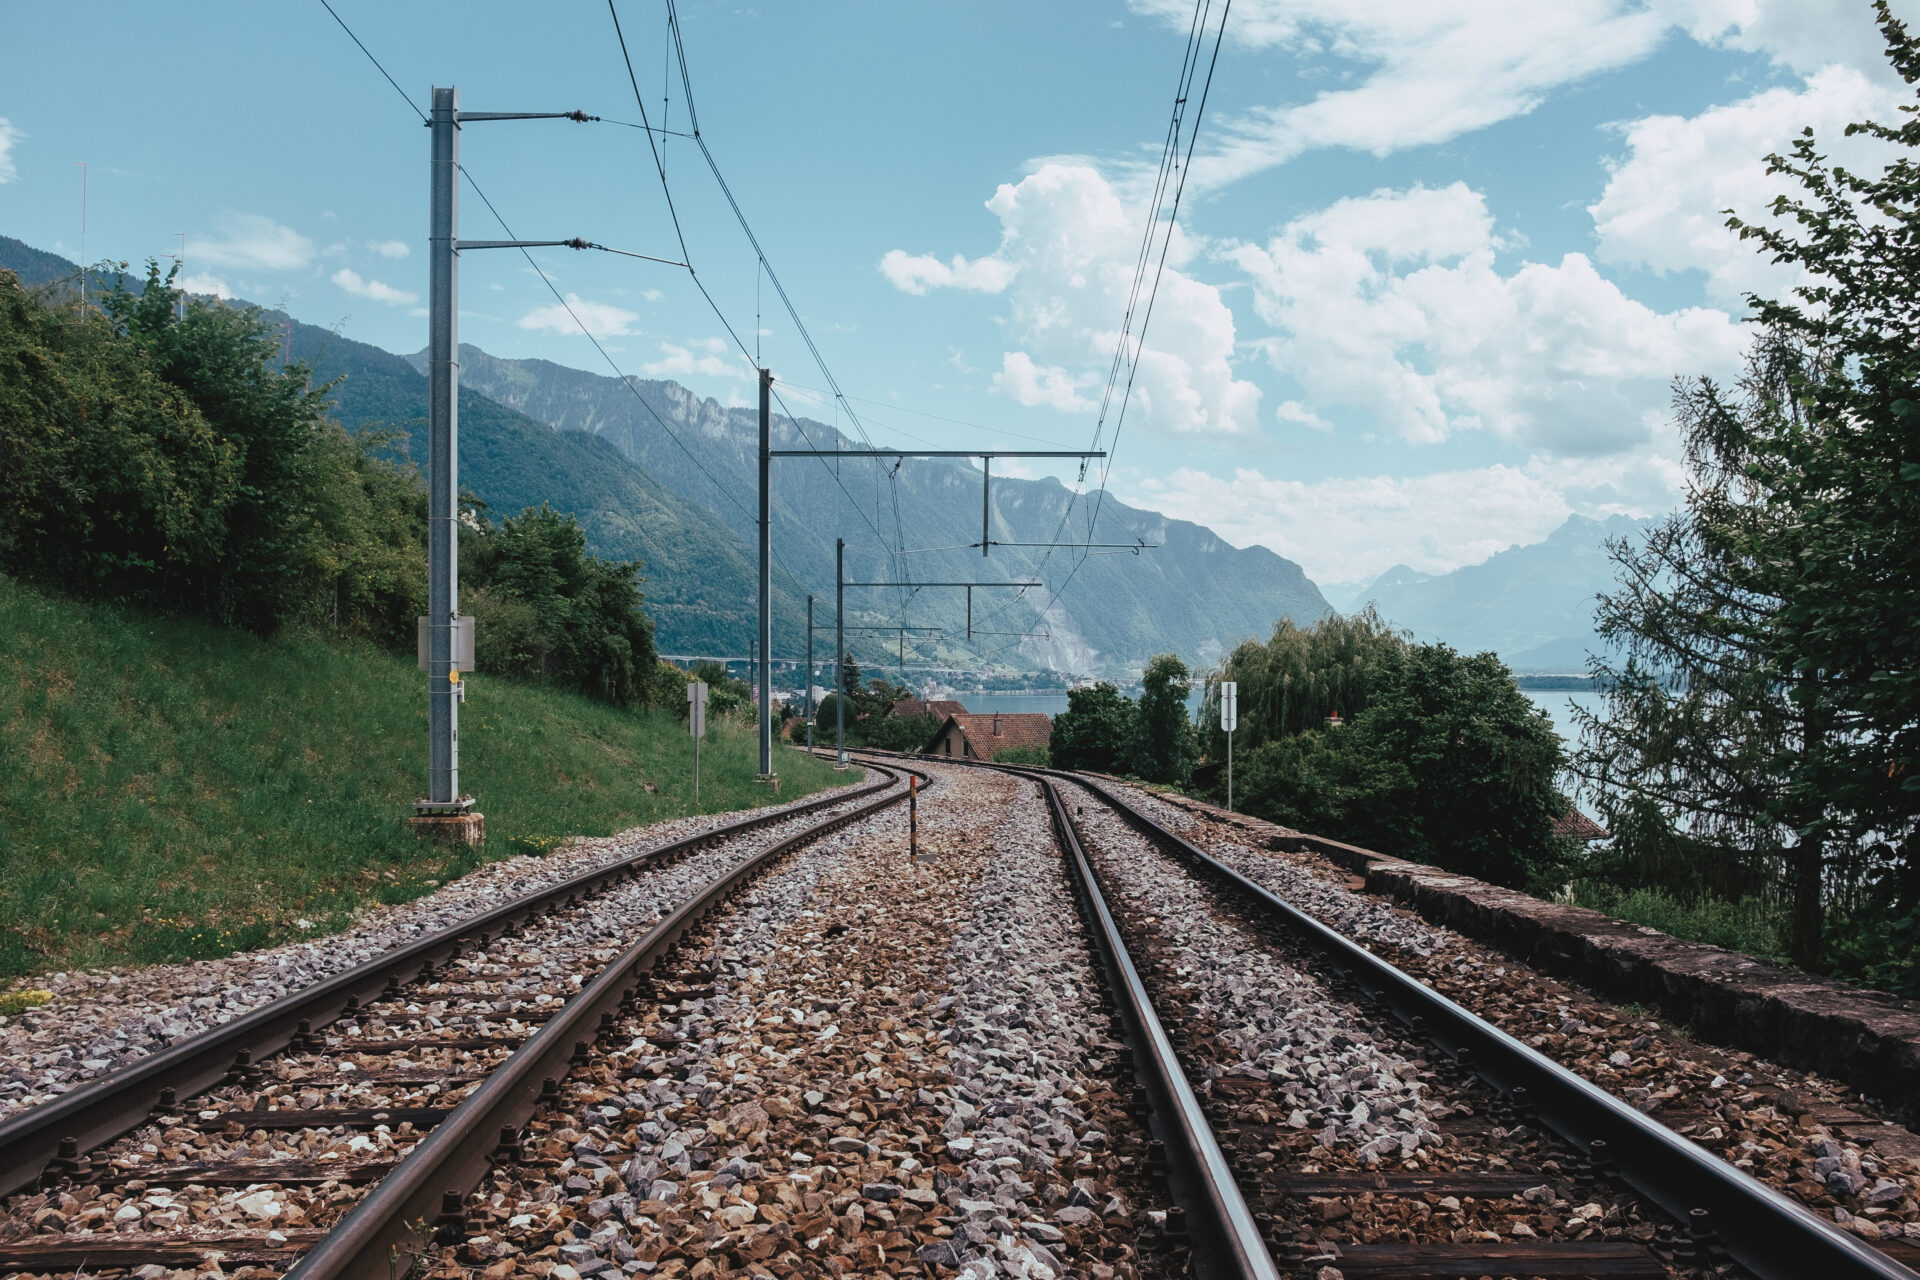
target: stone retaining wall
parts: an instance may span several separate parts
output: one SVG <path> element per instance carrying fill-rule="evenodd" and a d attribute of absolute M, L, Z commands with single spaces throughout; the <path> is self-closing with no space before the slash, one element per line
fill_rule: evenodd
<path fill-rule="evenodd" d="M 1479 939 L 1549 973 L 1584 984 L 1613 999 L 1643 1003 L 1706 1040 L 1760 1054 L 1840 1080 L 1873 1097 L 1910 1125 L 1920 1120 L 1920 1003 L 1857 988 L 1711 946 L 1681 940 L 1589 910 L 1549 902 L 1465 876 L 1269 824 L 1183 797 L 1159 797 L 1217 821 L 1231 822 L 1273 849 L 1316 852 L 1363 879 L 1368 889 L 1401 900 L 1425 918 Z"/>

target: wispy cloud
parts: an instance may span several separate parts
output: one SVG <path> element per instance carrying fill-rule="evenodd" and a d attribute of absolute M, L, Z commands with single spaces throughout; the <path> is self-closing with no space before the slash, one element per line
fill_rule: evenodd
<path fill-rule="evenodd" d="M 407 242 L 395 239 L 380 241 L 369 241 L 367 248 L 384 258 L 393 259 L 403 258 L 409 255 L 410 247 Z"/>
<path fill-rule="evenodd" d="M 16 143 L 25 138 L 26 134 L 6 118 L 0 117 L 0 185 L 18 180 L 18 171 L 12 159 L 12 149 Z"/>
<path fill-rule="evenodd" d="M 565 295 L 565 305 L 557 303 L 535 308 L 522 317 L 516 324 L 523 329 L 569 334 L 578 334 L 582 326 L 596 338 L 625 335 L 639 332 L 631 326 L 638 320 L 638 313 L 609 304 L 589 301 L 572 292 Z"/>
<path fill-rule="evenodd" d="M 886 252 L 881 261 L 880 270 L 895 287 L 910 294 L 923 295 L 931 288 L 952 288 L 993 294 L 1003 291 L 1015 276 L 1015 268 L 1011 263 L 992 256 L 971 260 L 957 254 L 945 262 L 931 255 L 910 255 L 897 249 Z"/>
<path fill-rule="evenodd" d="M 188 244 L 190 260 L 234 269 L 295 270 L 306 267 L 315 256 L 315 245 L 311 239 L 265 216 L 250 213 L 226 212 L 214 219 L 218 234 L 190 238 Z"/>
<path fill-rule="evenodd" d="M 682 345 L 666 342 L 659 343 L 663 358 L 642 365 L 642 372 L 653 377 L 706 376 L 710 377 L 745 378 L 748 372 L 742 362 L 729 356 L 730 347 L 720 338 L 709 338 Z"/>
<path fill-rule="evenodd" d="M 418 302 L 418 294 L 398 289 L 377 280 L 365 279 L 350 269 L 342 268 L 331 277 L 333 283 L 350 294 L 393 305 L 410 305 Z"/>

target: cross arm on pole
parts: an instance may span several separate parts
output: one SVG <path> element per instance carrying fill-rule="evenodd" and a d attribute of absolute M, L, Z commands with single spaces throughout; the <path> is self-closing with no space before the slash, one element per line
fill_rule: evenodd
<path fill-rule="evenodd" d="M 917 582 L 888 581 L 884 582 L 845 582 L 844 587 L 883 588 L 910 588 L 931 587 L 954 588 L 992 587 L 1031 589 L 1043 586 L 1043 582 L 1035 581 L 1022 582 L 1016 581 L 992 582 Z"/>
<path fill-rule="evenodd" d="M 457 123 L 532 119 L 566 119 L 581 123 L 598 122 L 601 118 L 576 110 L 563 112 L 474 112 L 458 111 L 453 114 Z"/>
<path fill-rule="evenodd" d="M 770 456 L 779 457 L 900 458 L 1105 458 L 1106 451 L 1082 451 L 1076 450 L 1054 451 L 964 450 L 908 450 L 875 448 L 851 450 L 785 449 L 770 450 Z"/>
<path fill-rule="evenodd" d="M 565 247 L 580 250 L 596 247 L 580 237 L 562 240 L 544 240 L 534 241 L 512 240 L 456 240 L 453 245 L 456 252 L 477 249 L 551 247 Z"/>

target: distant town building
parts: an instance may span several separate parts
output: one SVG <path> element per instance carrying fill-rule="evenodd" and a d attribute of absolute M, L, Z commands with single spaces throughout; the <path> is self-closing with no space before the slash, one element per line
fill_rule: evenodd
<path fill-rule="evenodd" d="M 926 749 L 927 754 L 991 760 L 1004 751 L 1017 747 L 1047 748 L 1050 742 L 1051 717 L 1041 713 L 962 714 L 950 712 Z"/>

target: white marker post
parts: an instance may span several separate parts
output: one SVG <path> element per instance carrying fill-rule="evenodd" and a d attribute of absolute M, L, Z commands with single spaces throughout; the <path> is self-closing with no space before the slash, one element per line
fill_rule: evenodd
<path fill-rule="evenodd" d="M 689 730 L 694 742 L 695 767 L 693 808 L 698 812 L 700 773 L 700 739 L 705 735 L 708 685 L 701 681 L 692 681 L 687 686 L 689 713 Z"/>
<path fill-rule="evenodd" d="M 1232 755 L 1233 733 L 1237 726 L 1237 682 L 1222 682 L 1220 686 L 1220 704 L 1221 728 L 1228 736 L 1227 759 L 1227 810 L 1233 812 L 1233 788 Z"/>

